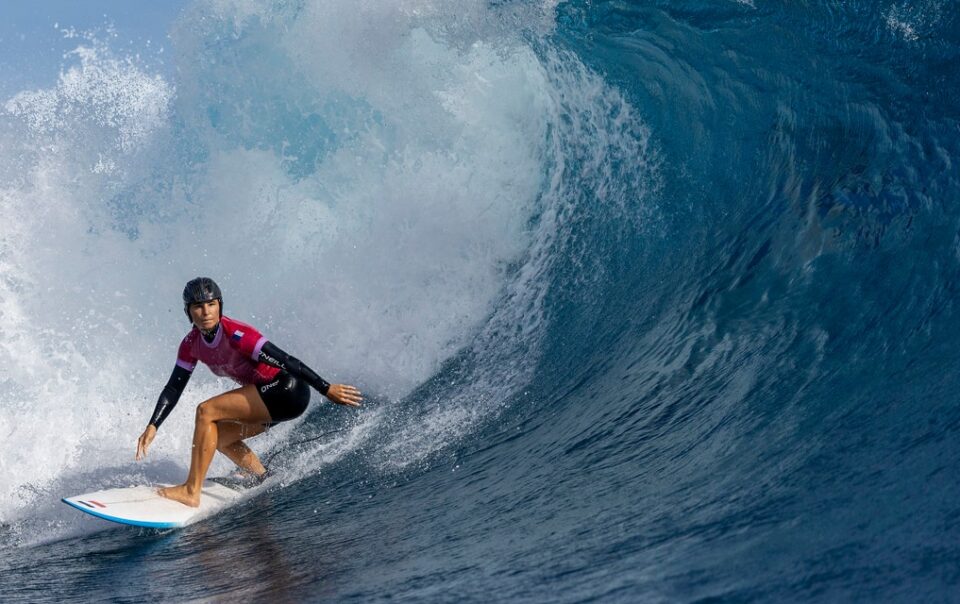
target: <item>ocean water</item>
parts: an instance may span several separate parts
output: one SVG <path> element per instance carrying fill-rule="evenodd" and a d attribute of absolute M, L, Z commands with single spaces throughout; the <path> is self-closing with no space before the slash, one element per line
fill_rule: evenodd
<path fill-rule="evenodd" d="M 761 2 L 754 1 L 563 2 L 199 0 L 187 5 L 170 28 L 163 64 L 101 33 L 80 33 L 52 83 L 0 98 L 0 599 L 5 602 L 164 601 L 937 602 L 960 601 L 960 352 L 960 168 L 960 8 L 952 1 Z M 369 398 L 360 411 L 315 402 L 305 416 L 250 441 L 277 476 L 248 500 L 208 520 L 174 532 L 115 527 L 61 505 L 59 497 L 97 488 L 182 479 L 187 469 L 194 405 L 231 386 L 200 368 L 143 463 L 133 461 L 136 444 L 188 326 L 178 302 L 183 282 L 199 274 L 213 276 L 224 290 L 226 314 L 251 323 L 333 381 L 358 384 Z M 231 468 L 218 458 L 213 476 Z"/>

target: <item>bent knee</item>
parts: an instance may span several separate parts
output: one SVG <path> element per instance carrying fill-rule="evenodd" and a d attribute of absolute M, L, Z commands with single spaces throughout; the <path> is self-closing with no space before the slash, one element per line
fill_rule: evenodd
<path fill-rule="evenodd" d="M 209 400 L 198 405 L 196 409 L 196 421 L 212 421 L 216 419 L 215 409 Z"/>

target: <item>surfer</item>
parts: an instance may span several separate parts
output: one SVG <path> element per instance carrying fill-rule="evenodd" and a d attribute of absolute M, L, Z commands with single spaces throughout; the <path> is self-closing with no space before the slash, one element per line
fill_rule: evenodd
<path fill-rule="evenodd" d="M 200 403 L 197 408 L 190 468 L 185 484 L 158 489 L 159 494 L 192 507 L 199 506 L 202 485 L 215 451 L 220 451 L 245 472 L 260 478 L 266 476 L 266 470 L 256 455 L 243 441 L 262 432 L 271 425 L 299 417 L 309 404 L 311 386 L 334 403 L 358 408 L 362 400 L 360 391 L 352 385 L 328 383 L 305 364 L 280 349 L 251 326 L 223 315 L 221 290 L 211 278 L 199 277 L 187 283 L 183 291 L 184 311 L 194 326 L 181 342 L 174 371 L 160 395 L 151 419 L 138 441 L 136 460 L 144 458 L 160 426 L 176 405 L 198 361 L 207 365 L 214 374 L 236 380 L 241 386 Z"/>

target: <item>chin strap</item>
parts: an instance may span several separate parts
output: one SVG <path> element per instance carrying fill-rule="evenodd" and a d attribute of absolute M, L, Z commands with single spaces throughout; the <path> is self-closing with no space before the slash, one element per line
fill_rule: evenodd
<path fill-rule="evenodd" d="M 203 330 L 198 328 L 202 336 L 207 343 L 212 343 L 216 336 L 220 327 L 219 321 L 212 329 L 208 330 Z"/>

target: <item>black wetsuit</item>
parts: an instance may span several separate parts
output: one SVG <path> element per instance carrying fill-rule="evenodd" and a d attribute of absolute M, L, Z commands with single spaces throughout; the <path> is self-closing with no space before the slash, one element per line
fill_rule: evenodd
<path fill-rule="evenodd" d="M 328 392 L 330 384 L 299 360 L 285 352 L 269 341 L 264 341 L 256 347 L 257 362 L 280 369 L 270 380 L 254 384 L 271 417 L 271 425 L 280 422 L 296 418 L 304 412 L 310 400 L 310 386 L 324 395 Z M 149 423 L 158 428 L 177 404 L 192 373 L 192 368 L 179 360 L 159 397 L 153 414 Z M 208 343 L 213 342 L 222 328 L 219 324 L 213 331 L 202 336 Z M 244 332 L 238 332 L 242 338 Z"/>

